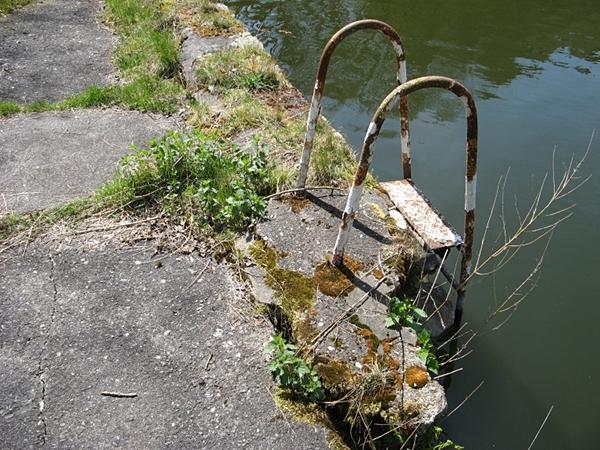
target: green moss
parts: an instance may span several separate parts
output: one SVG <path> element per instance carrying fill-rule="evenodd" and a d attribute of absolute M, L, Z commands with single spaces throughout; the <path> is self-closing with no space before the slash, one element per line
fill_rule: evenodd
<path fill-rule="evenodd" d="M 299 421 L 305 423 L 312 425 L 319 424 L 330 424 L 329 419 L 325 411 L 317 404 L 308 400 L 304 397 L 300 397 L 291 393 L 287 390 L 281 388 L 277 388 L 274 396 L 275 402 L 279 410 Z"/>
<path fill-rule="evenodd" d="M 429 381 L 429 375 L 426 369 L 416 366 L 412 366 L 407 368 L 404 381 L 411 387 L 417 389 L 421 388 L 426 385 Z"/>
<path fill-rule="evenodd" d="M 310 317 L 299 317 L 295 322 L 292 330 L 296 341 L 299 342 L 309 342 L 319 334 L 319 330 L 313 325 L 313 322 Z"/>
<path fill-rule="evenodd" d="M 281 301 L 281 306 L 290 316 L 291 322 L 295 323 L 298 317 L 298 314 L 314 306 L 316 300 L 315 295 L 315 283 L 313 279 L 299 272 L 282 268 L 277 265 L 278 257 L 276 250 L 271 248 L 262 240 L 257 240 L 250 247 L 250 252 L 257 264 L 264 268 L 267 273 L 265 281 L 270 288 L 274 290 L 275 294 Z"/>
<path fill-rule="evenodd" d="M 347 320 L 356 327 L 357 327 L 357 331 L 364 339 L 368 341 L 368 347 L 375 351 L 376 351 L 379 346 L 381 342 L 379 338 L 373 332 L 370 327 L 360 321 L 359 315 L 353 315 Z"/>
<path fill-rule="evenodd" d="M 328 358 L 321 356 L 316 356 L 313 362 L 313 366 L 321 379 L 326 389 L 331 392 L 342 394 L 348 391 L 353 384 L 355 377 L 353 370 L 348 363 L 340 359 L 332 358 Z"/>
<path fill-rule="evenodd" d="M 326 261 L 316 266 L 314 278 L 318 288 L 322 293 L 331 297 L 346 296 L 355 288 L 352 279 L 355 273 L 363 268 L 364 264 L 348 255 L 344 255 L 344 268 L 339 268 Z"/>
<path fill-rule="evenodd" d="M 333 450 L 349 450 L 349 447 L 345 443 L 343 438 L 339 434 L 326 411 L 319 405 L 315 403 L 294 395 L 283 389 L 277 388 L 274 398 L 278 408 L 284 415 L 292 417 L 294 420 L 311 425 L 320 425 L 324 426 L 329 430 L 328 439 L 329 448 Z"/>

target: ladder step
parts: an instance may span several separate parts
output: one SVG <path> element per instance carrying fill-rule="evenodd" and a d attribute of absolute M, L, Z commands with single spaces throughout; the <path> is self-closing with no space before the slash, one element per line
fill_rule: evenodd
<path fill-rule="evenodd" d="M 431 205 L 429 201 L 424 196 L 408 179 L 380 183 L 390 198 L 393 203 L 417 234 L 422 238 L 429 250 L 435 250 L 453 247 L 460 247 L 463 243 L 463 239 L 445 220 Z"/>

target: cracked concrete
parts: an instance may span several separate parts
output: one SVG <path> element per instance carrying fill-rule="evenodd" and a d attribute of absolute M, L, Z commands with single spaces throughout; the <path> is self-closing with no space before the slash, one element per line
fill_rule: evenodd
<path fill-rule="evenodd" d="M 233 281 L 226 267 L 196 255 L 171 255 L 154 264 L 152 242 L 129 248 L 115 245 L 87 251 L 57 245 L 47 246 L 38 241 L 30 245 L 25 255 L 22 248 L 11 251 L 0 262 L 0 270 L 4 275 L 0 288 L 0 360 L 3 370 L 0 393 L 0 448 L 105 448 L 115 446 L 129 448 L 327 448 L 325 429 L 295 422 L 278 411 L 271 396 L 272 385 L 262 344 L 268 340 L 269 327 L 257 327 L 243 308 L 242 287 Z M 102 391 L 136 392 L 137 398 L 113 398 L 101 396 Z M 197 283 L 190 284 L 205 269 Z"/>
<path fill-rule="evenodd" d="M 51 267 L 49 273 L 53 292 L 52 295 L 52 306 L 50 316 L 50 321 L 45 330 L 44 341 L 39 357 L 38 368 L 38 372 L 40 385 L 39 418 L 38 425 L 41 427 L 38 442 L 42 446 L 46 445 L 47 435 L 47 423 L 45 418 L 44 411 L 46 396 L 46 375 L 44 367 L 44 363 L 45 355 L 55 319 L 57 306 L 58 292 L 54 276 L 55 268 L 55 263 L 54 258 L 51 254 L 49 257 Z"/>
<path fill-rule="evenodd" d="M 110 62 L 110 56 L 116 40 L 110 31 L 99 23 L 98 17 L 102 3 L 100 0 L 39 0 L 5 17 L 0 17 L 0 99 L 29 103 L 40 100 L 51 101 L 58 101 L 82 90 L 91 85 L 108 85 L 111 80 L 111 74 L 114 70 Z"/>
<path fill-rule="evenodd" d="M 2 376 L 0 384 L 0 440 L 2 448 L 35 448 L 39 446 L 40 429 L 38 424 L 39 419 L 40 383 L 39 373 L 40 359 L 44 346 L 46 331 L 50 323 L 54 295 L 47 255 L 20 254 L 10 265 L 0 263 L 0 271 L 3 275 L 0 285 L 0 365 L 2 369 Z"/>

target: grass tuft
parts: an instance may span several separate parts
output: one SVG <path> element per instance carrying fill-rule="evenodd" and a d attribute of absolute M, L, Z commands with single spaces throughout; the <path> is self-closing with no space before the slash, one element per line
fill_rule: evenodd
<path fill-rule="evenodd" d="M 192 28 L 197 33 L 202 36 L 225 36 L 243 32 L 243 27 L 240 22 L 236 19 L 231 11 L 221 8 L 213 0 L 163 0 L 161 6 L 163 10 L 175 15 L 178 21 Z"/>
<path fill-rule="evenodd" d="M 0 117 L 7 117 L 14 114 L 18 113 L 22 111 L 22 109 L 20 105 L 13 101 L 6 102 L 0 101 Z"/>
<path fill-rule="evenodd" d="M 275 61 L 261 48 L 256 45 L 249 45 L 242 48 L 224 50 L 208 55 L 198 62 L 198 66 L 196 74 L 198 85 L 205 88 L 214 87 L 221 91 L 232 89 L 243 89 L 250 92 L 255 92 L 269 90 L 275 90 L 287 83 L 281 73 L 277 68 Z"/>
<path fill-rule="evenodd" d="M 179 44 L 175 36 L 174 19 L 160 10 L 161 1 L 155 0 L 106 0 L 105 19 L 117 30 L 121 37 L 121 41 L 115 53 L 115 58 L 117 65 L 126 79 L 130 80 L 150 75 L 161 78 L 171 78 L 176 76 L 179 71 L 178 53 Z"/>
<path fill-rule="evenodd" d="M 183 95 L 181 86 L 177 82 L 150 76 L 137 78 L 129 84 L 103 87 L 91 86 L 80 93 L 61 101 L 53 103 L 45 101 L 37 101 L 30 104 L 20 105 L 14 102 L 0 102 L 0 117 L 7 117 L 22 112 L 58 111 L 79 108 L 87 108 L 103 106 L 118 106 L 146 112 L 154 112 L 173 113 L 177 111 L 179 102 Z"/>
<path fill-rule="evenodd" d="M 0 216 L 0 242 L 3 242 L 22 233 L 27 233 L 26 240 L 32 239 L 38 234 L 52 225 L 59 222 L 70 221 L 74 222 L 82 219 L 86 212 L 91 211 L 95 206 L 93 201 L 89 198 L 80 199 L 61 205 L 42 211 L 38 211 L 23 214 L 11 213 Z"/>
<path fill-rule="evenodd" d="M 10 13 L 16 9 L 25 5 L 31 2 L 33 0 L 0 0 L 0 16 L 6 15 Z"/>

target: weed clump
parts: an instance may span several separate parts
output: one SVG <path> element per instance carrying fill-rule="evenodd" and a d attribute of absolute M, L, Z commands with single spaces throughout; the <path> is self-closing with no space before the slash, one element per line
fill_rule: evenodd
<path fill-rule="evenodd" d="M 246 153 L 228 145 L 222 140 L 197 132 L 187 133 L 171 132 L 162 138 L 153 140 L 147 148 L 137 149 L 136 153 L 125 158 L 120 173 L 99 191 L 98 198 L 105 203 L 119 205 L 132 209 L 147 207 L 160 209 L 167 215 L 181 220 L 191 226 L 208 226 L 217 231 L 239 231 L 264 212 L 266 206 L 262 196 L 270 192 L 270 168 L 263 153 L 259 151 L 254 155 Z"/>
<path fill-rule="evenodd" d="M 216 4 L 214 0 L 162 0 L 161 5 L 161 9 L 175 15 L 178 21 L 187 25 L 194 29 L 195 32 L 202 36 L 230 35 L 242 32 L 243 28 L 240 22 L 235 17 L 231 11 Z"/>
<path fill-rule="evenodd" d="M 251 92 L 274 90 L 287 83 L 277 68 L 273 58 L 257 45 L 249 45 L 241 48 L 223 50 L 207 56 L 200 61 L 197 71 L 197 81 L 200 86 L 206 88 L 213 87 L 220 90 L 233 89 L 242 89 Z"/>
<path fill-rule="evenodd" d="M 282 387 L 290 390 L 292 392 L 304 396 L 309 399 L 315 401 L 323 400 L 325 396 L 320 379 L 314 368 L 303 359 L 296 355 L 297 348 L 295 345 L 287 343 L 280 335 L 274 335 L 266 346 L 266 351 L 273 354 L 273 359 L 269 365 L 270 370 L 276 383 Z"/>

